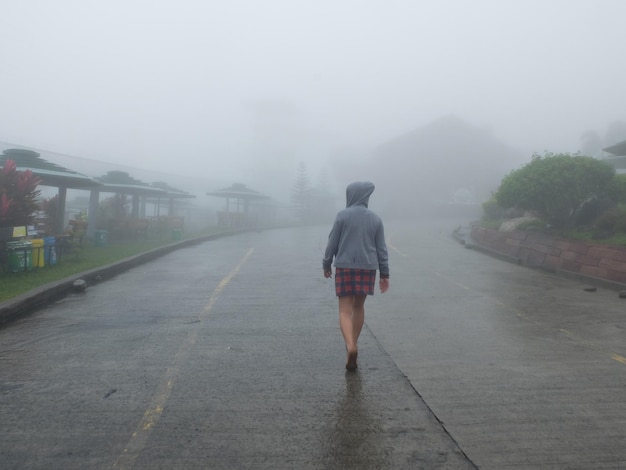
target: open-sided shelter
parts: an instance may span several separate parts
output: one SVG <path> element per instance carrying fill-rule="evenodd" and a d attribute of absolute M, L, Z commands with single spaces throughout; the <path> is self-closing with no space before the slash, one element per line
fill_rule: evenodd
<path fill-rule="evenodd" d="M 626 169 L 626 139 L 613 145 L 605 148 L 603 150 L 612 155 L 603 159 L 612 165 L 617 169 Z"/>
<path fill-rule="evenodd" d="M 39 153 L 33 150 L 12 148 L 13 149 L 5 149 L 0 157 L 0 165 L 4 165 L 5 160 L 15 160 L 17 171 L 24 171 L 29 170 L 41 180 L 41 185 L 58 188 L 58 207 L 56 225 L 58 231 L 63 231 L 64 223 L 67 189 L 81 189 L 88 190 L 101 186 L 101 183 L 87 176 L 71 170 L 41 158 Z"/>
<path fill-rule="evenodd" d="M 140 218 L 140 197 L 153 197 L 158 196 L 162 197 L 166 195 L 166 191 L 152 186 L 134 178 L 126 172 L 120 171 L 109 171 L 106 175 L 94 178 L 102 185 L 97 188 L 94 188 L 91 193 L 89 205 L 88 236 L 93 236 L 96 227 L 99 202 L 99 196 L 101 192 L 113 193 L 130 195 L 132 197 L 131 206 L 131 218 Z"/>
<path fill-rule="evenodd" d="M 208 192 L 206 195 L 224 198 L 226 199 L 226 210 L 218 212 L 218 224 L 223 226 L 236 227 L 246 225 L 250 222 L 249 213 L 250 205 L 252 201 L 258 201 L 270 198 L 257 191 L 247 188 L 245 184 L 239 183 L 233 183 L 230 187 L 217 190 L 212 192 Z M 231 209 L 231 199 L 234 203 L 234 207 Z"/>
<path fill-rule="evenodd" d="M 159 208 L 161 199 L 166 199 L 168 202 L 168 215 L 172 216 L 176 215 L 175 210 L 175 201 L 182 199 L 191 199 L 196 198 L 196 196 L 187 192 L 174 188 L 170 186 L 165 182 L 153 182 L 152 185 L 154 187 L 162 190 L 166 192 L 165 196 L 164 198 L 160 196 L 157 199 L 157 208 Z"/>

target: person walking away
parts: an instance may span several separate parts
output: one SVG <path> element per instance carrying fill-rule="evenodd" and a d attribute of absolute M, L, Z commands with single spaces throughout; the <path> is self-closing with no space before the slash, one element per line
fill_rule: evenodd
<path fill-rule="evenodd" d="M 357 369 L 358 348 L 357 344 L 364 322 L 364 306 L 367 295 L 373 295 L 376 279 L 376 269 L 380 272 L 379 288 L 381 293 L 385 293 L 389 287 L 388 253 L 385 240 L 383 223 L 380 217 L 368 209 L 369 198 L 376 186 L 370 182 L 353 182 L 346 187 L 346 207 L 338 212 L 330 233 L 322 264 L 325 278 L 332 278 L 333 257 L 335 269 L 335 288 L 338 301 L 340 327 L 347 351 L 346 370 L 353 371 Z"/>

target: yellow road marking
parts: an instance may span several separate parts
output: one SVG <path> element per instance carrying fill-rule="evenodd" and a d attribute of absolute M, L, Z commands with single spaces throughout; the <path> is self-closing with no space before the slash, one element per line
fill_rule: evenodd
<path fill-rule="evenodd" d="M 390 240 L 387 240 L 386 245 L 394 251 L 398 253 L 401 257 L 405 258 L 408 256 L 405 254 L 392 244 Z"/>
<path fill-rule="evenodd" d="M 453 284 L 466 290 L 467 290 L 471 291 L 472 289 L 471 288 L 449 278 L 445 276 L 438 272 L 434 271 L 433 272 L 436 276 L 440 277 Z"/>
<path fill-rule="evenodd" d="M 132 434 L 128 443 L 120 455 L 113 464 L 111 468 L 120 469 L 128 469 L 132 468 L 136 459 L 147 443 L 151 432 L 159 421 L 180 370 L 186 361 L 198 336 L 198 328 L 194 328 L 180 346 L 174 358 L 171 366 L 167 368 L 153 397 L 151 404 L 145 412 L 136 429 Z M 220 293 L 238 272 L 253 252 L 255 248 L 251 248 L 227 276 L 223 278 L 213 292 L 207 304 L 199 316 L 200 321 L 207 316 Z"/>
<path fill-rule="evenodd" d="M 604 348 L 589 341 L 579 337 L 567 330 L 563 329 L 558 329 L 561 333 L 569 338 L 576 343 L 585 346 L 590 349 L 601 352 L 610 356 L 614 360 L 622 364 L 626 365 L 626 358 L 618 354 Z"/>
<path fill-rule="evenodd" d="M 613 353 L 612 352 L 611 356 L 614 360 L 623 364 L 626 365 L 626 357 Z"/>

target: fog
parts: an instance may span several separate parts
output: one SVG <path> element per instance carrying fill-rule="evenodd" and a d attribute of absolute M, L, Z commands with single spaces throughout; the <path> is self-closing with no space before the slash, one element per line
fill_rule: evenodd
<path fill-rule="evenodd" d="M 288 197 L 300 162 L 305 162 L 313 185 L 326 180 L 339 195 L 347 182 L 366 178 L 378 182 L 389 198 L 398 176 L 406 187 L 428 184 L 427 194 L 446 186 L 434 199 L 463 188 L 473 188 L 481 200 L 505 173 L 529 160 L 532 152 L 576 152 L 590 135 L 605 136 L 612 123 L 626 121 L 626 64 L 624 60 L 626 2 L 619 0 L 434 1 L 300 0 L 202 1 L 110 0 L 105 3 L 63 0 L 2 2 L 0 22 L 0 141 L 9 145 L 40 149 L 138 171 L 145 170 L 181 189 L 180 176 L 206 181 L 206 191 L 237 181 L 282 200 Z M 446 170 L 469 163 L 478 171 L 462 180 L 447 177 Z M 472 146 L 476 139 L 459 139 L 458 134 L 480 136 L 481 145 L 503 155 L 485 155 Z M 434 126 L 440 130 L 419 141 Z M 439 132 L 445 126 L 456 129 L 453 133 Z M 91 175 L 102 174 L 100 163 Z M 385 150 L 396 152 L 390 160 Z"/>

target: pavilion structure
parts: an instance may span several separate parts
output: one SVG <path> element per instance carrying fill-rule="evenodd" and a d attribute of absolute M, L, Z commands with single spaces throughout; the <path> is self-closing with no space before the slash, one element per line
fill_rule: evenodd
<path fill-rule="evenodd" d="M 101 183 L 87 176 L 48 161 L 40 157 L 39 153 L 32 150 L 13 148 L 15 149 L 5 149 L 0 157 L 0 166 L 4 165 L 6 160 L 11 160 L 15 161 L 17 171 L 24 171 L 29 170 L 42 181 L 39 183 L 44 186 L 54 187 L 58 188 L 58 200 L 57 219 L 54 224 L 60 234 L 63 231 L 65 222 L 65 213 L 67 190 L 72 189 L 90 190 L 103 186 Z"/>
<path fill-rule="evenodd" d="M 165 197 L 157 196 L 157 216 L 160 216 L 161 199 L 165 199 L 167 201 L 168 213 L 169 216 L 176 216 L 176 207 L 175 203 L 177 200 L 188 199 L 196 198 L 196 196 L 187 192 L 174 188 L 170 186 L 167 183 L 159 181 L 161 182 L 153 182 L 151 186 L 160 189 L 166 192 Z"/>
<path fill-rule="evenodd" d="M 106 175 L 94 178 L 102 185 L 91 190 L 88 215 L 88 236 L 93 236 L 96 228 L 100 192 L 130 195 L 132 197 L 130 218 L 137 219 L 141 218 L 140 207 L 140 197 L 164 197 L 167 193 L 165 190 L 157 188 L 134 178 L 126 172 L 120 171 L 109 171 Z"/>
<path fill-rule="evenodd" d="M 248 226 L 254 222 L 251 217 L 250 212 L 251 203 L 258 201 L 270 199 L 269 197 L 257 191 L 247 188 L 243 183 L 234 183 L 229 187 L 206 193 L 208 195 L 226 199 L 226 206 L 224 211 L 218 211 L 218 225 L 223 227 L 236 228 L 240 228 Z"/>
<path fill-rule="evenodd" d="M 605 148 L 602 150 L 612 155 L 603 159 L 612 165 L 617 170 L 626 170 L 626 139 L 613 145 Z"/>

